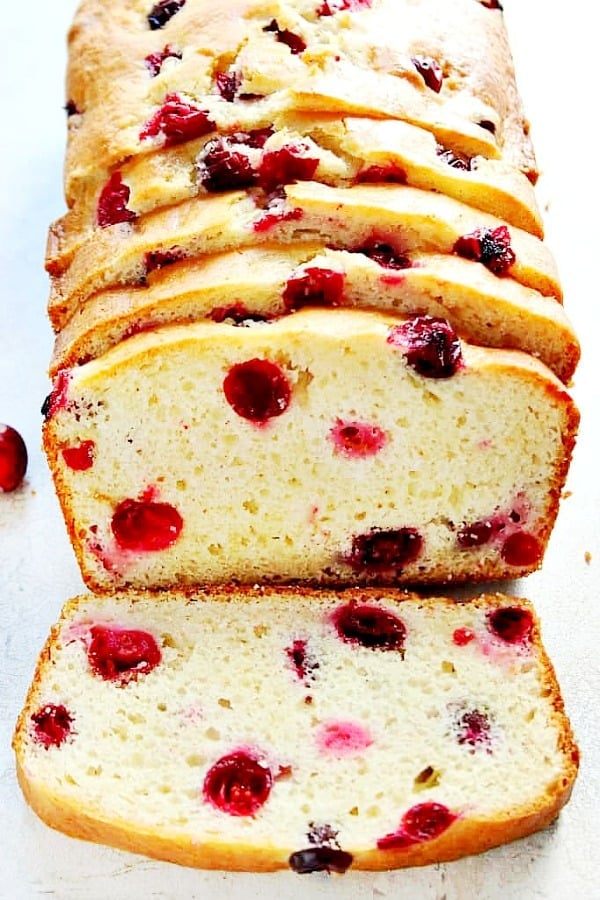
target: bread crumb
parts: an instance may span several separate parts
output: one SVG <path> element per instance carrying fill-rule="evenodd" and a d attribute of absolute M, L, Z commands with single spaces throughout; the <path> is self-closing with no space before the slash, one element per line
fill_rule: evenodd
<path fill-rule="evenodd" d="M 585 551 L 584 555 L 584 559 L 586 563 L 586 564 L 590 564 L 592 560 L 592 555 L 590 551 Z"/>

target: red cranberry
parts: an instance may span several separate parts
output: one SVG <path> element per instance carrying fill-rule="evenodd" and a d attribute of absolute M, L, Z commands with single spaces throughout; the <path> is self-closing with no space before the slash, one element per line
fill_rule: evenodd
<path fill-rule="evenodd" d="M 336 847 L 324 846 L 318 846 L 304 849 L 291 854 L 288 861 L 291 869 L 298 874 L 305 874 L 315 872 L 324 872 L 342 874 L 346 872 L 353 862 L 353 855 Z"/>
<path fill-rule="evenodd" d="M 456 820 L 457 816 L 450 811 L 445 805 L 434 802 L 427 802 L 413 806 L 407 811 L 401 821 L 398 831 L 387 835 L 377 841 L 377 845 L 379 849 L 403 848 L 437 838 L 441 834 Z"/>
<path fill-rule="evenodd" d="M 502 11 L 503 7 L 499 0 L 480 0 L 481 4 L 485 7 L 489 9 L 496 9 Z"/>
<path fill-rule="evenodd" d="M 288 658 L 293 666 L 299 680 L 305 682 L 309 680 L 313 675 L 315 669 L 319 668 L 319 664 L 308 648 L 306 640 L 297 639 L 293 641 L 292 645 L 286 648 L 286 653 Z"/>
<path fill-rule="evenodd" d="M 171 93 L 165 97 L 164 103 L 157 111 L 145 124 L 139 136 L 140 140 L 144 140 L 161 135 L 165 138 L 164 146 L 172 146 L 190 140 L 201 137 L 215 129 L 215 125 L 207 111 L 200 109 L 184 99 L 178 93 Z"/>
<path fill-rule="evenodd" d="M 283 292 L 283 298 L 286 309 L 292 311 L 308 305 L 333 307 L 341 305 L 344 283 L 344 274 L 333 270 L 317 267 L 308 267 L 289 279 Z"/>
<path fill-rule="evenodd" d="M 449 149 L 447 149 L 438 144 L 436 150 L 437 154 L 441 161 L 456 169 L 467 171 L 471 171 L 472 167 L 472 158 Z"/>
<path fill-rule="evenodd" d="M 418 55 L 412 58 L 412 62 L 427 86 L 436 93 L 440 92 L 443 81 L 443 74 L 442 69 L 438 62 L 430 56 Z"/>
<path fill-rule="evenodd" d="M 334 15 L 338 12 L 346 10 L 355 11 L 365 8 L 369 8 L 372 4 L 372 0 L 325 0 L 317 11 L 317 15 L 321 17 Z"/>
<path fill-rule="evenodd" d="M 357 183 L 394 183 L 405 184 L 407 180 L 407 176 L 405 170 L 396 165 L 389 165 L 387 166 L 372 166 L 359 172 L 357 178 Z"/>
<path fill-rule="evenodd" d="M 127 498 L 117 505 L 111 521 L 111 528 L 117 543 L 123 549 L 135 551 L 150 552 L 166 549 L 178 539 L 183 526 L 183 521 L 177 510 L 171 504 L 143 500 L 139 501 Z"/>
<path fill-rule="evenodd" d="M 504 277 L 517 258 L 511 247 L 509 229 L 503 225 L 495 229 L 485 228 L 478 229 L 471 233 L 460 237 L 454 244 L 454 252 L 465 258 L 480 262 L 496 275 Z"/>
<path fill-rule="evenodd" d="M 384 268 L 397 269 L 409 268 L 411 264 L 408 258 L 398 253 L 388 244 L 374 242 L 357 249 L 354 252 L 362 253 Z"/>
<path fill-rule="evenodd" d="M 174 247 L 168 250 L 164 251 L 157 250 L 146 252 L 144 259 L 146 274 L 147 275 L 156 270 L 173 264 L 185 258 L 184 251 Z"/>
<path fill-rule="evenodd" d="M 251 816 L 266 803 L 272 787 L 273 781 L 271 770 L 244 751 L 239 751 L 223 757 L 216 762 L 207 773 L 203 786 L 204 799 L 220 810 L 233 816 Z"/>
<path fill-rule="evenodd" d="M 463 364 L 461 343 L 448 321 L 442 318 L 427 316 L 418 316 L 400 325 L 392 327 L 388 336 L 388 343 L 404 350 L 404 356 L 408 364 L 424 377 L 433 378 L 447 378 L 453 376 Z"/>
<path fill-rule="evenodd" d="M 306 144 L 287 144 L 277 150 L 267 151 L 263 154 L 260 164 L 258 174 L 261 187 L 268 192 L 273 190 L 282 185 L 295 181 L 312 179 L 319 163 L 318 158 L 308 156 L 309 148 Z"/>
<path fill-rule="evenodd" d="M 147 17 L 148 24 L 151 30 L 162 29 L 170 20 L 185 4 L 187 0 L 160 0 L 160 2 L 156 3 Z"/>
<path fill-rule="evenodd" d="M 366 604 L 358 605 L 352 602 L 338 608 L 334 613 L 332 620 L 339 636 L 345 642 L 359 644 L 368 648 L 403 652 L 406 629 L 403 621 L 390 611 Z"/>
<path fill-rule="evenodd" d="M 287 29 L 280 29 L 276 20 L 274 18 L 269 24 L 263 28 L 263 32 L 274 32 L 277 41 L 283 43 L 288 46 L 292 54 L 297 55 L 302 53 L 306 48 L 306 43 L 302 37 Z"/>
<path fill-rule="evenodd" d="M 86 440 L 77 445 L 62 448 L 62 455 L 66 465 L 71 469 L 75 471 L 84 471 L 89 469 L 93 466 L 95 458 L 95 444 L 93 440 Z"/>
<path fill-rule="evenodd" d="M 467 745 L 472 748 L 485 747 L 490 753 L 490 721 L 487 714 L 477 709 L 460 709 L 456 717 L 457 739 L 460 745 Z"/>
<path fill-rule="evenodd" d="M 11 492 L 18 488 L 22 482 L 26 472 L 28 461 L 28 455 L 25 443 L 19 432 L 10 426 L 0 423 L 0 492 Z"/>
<path fill-rule="evenodd" d="M 473 630 L 466 627 L 458 627 L 453 633 L 453 642 L 458 646 L 465 646 L 473 641 L 475 637 Z"/>
<path fill-rule="evenodd" d="M 257 233 L 263 233 L 270 230 L 281 222 L 302 219 L 303 213 L 301 208 L 286 209 L 287 199 L 283 188 L 278 188 L 268 196 L 264 209 L 266 211 L 253 224 L 253 230 Z"/>
<path fill-rule="evenodd" d="M 103 188 L 99 196 L 97 207 L 97 224 L 101 227 L 107 227 L 119 223 L 130 222 L 136 219 L 136 213 L 126 208 L 130 195 L 130 187 L 124 183 L 120 172 L 115 172 Z"/>
<path fill-rule="evenodd" d="M 251 161 L 247 155 L 232 148 L 239 142 L 233 141 L 231 137 L 219 137 L 208 141 L 199 155 L 197 162 L 199 180 L 206 190 L 210 192 L 220 192 L 248 188 L 256 183 L 258 176 Z"/>
<path fill-rule="evenodd" d="M 98 625 L 92 627 L 90 633 L 91 638 L 87 650 L 88 661 L 93 671 L 103 679 L 124 684 L 152 671 L 161 661 L 161 652 L 155 639 L 150 633 L 140 630 L 116 628 Z"/>
<path fill-rule="evenodd" d="M 387 441 L 387 434 L 377 426 L 366 423 L 356 422 L 345 422 L 339 419 L 330 431 L 330 435 L 336 451 L 347 458 L 364 458 L 378 453 L 385 445 Z"/>
<path fill-rule="evenodd" d="M 182 59 L 182 54 L 170 45 L 166 45 L 163 50 L 152 53 L 145 57 L 145 64 L 151 75 L 151 77 L 156 77 L 161 71 L 164 61 L 168 58 Z"/>
<path fill-rule="evenodd" d="M 530 637 L 533 626 L 533 617 L 529 611 L 520 607 L 510 606 L 496 609 L 489 613 L 487 617 L 487 626 L 490 632 L 509 644 L 515 644 L 527 641 Z"/>
<path fill-rule="evenodd" d="M 508 565 L 519 567 L 527 567 L 534 566 L 540 563 L 543 555 L 543 548 L 540 542 L 534 535 L 524 532 L 515 532 L 505 539 L 501 549 L 501 556 Z"/>
<path fill-rule="evenodd" d="M 457 533 L 457 543 L 463 548 L 469 548 L 484 545 L 491 539 L 494 529 L 492 522 L 488 520 L 482 520 L 471 524 L 463 526 Z"/>
<path fill-rule="evenodd" d="M 233 102 L 235 98 L 240 85 L 240 74 L 235 72 L 230 73 L 226 72 L 218 72 L 215 77 L 216 86 L 220 96 L 228 102 Z"/>
<path fill-rule="evenodd" d="M 31 719 L 36 740 L 47 748 L 51 746 L 59 746 L 70 736 L 73 718 L 64 705 L 47 704 L 32 714 Z"/>
<path fill-rule="evenodd" d="M 227 401 L 239 416 L 258 423 L 263 423 L 269 419 L 283 414 L 288 407 L 291 399 L 291 391 L 289 383 L 282 369 L 276 364 L 265 359 L 254 359 L 232 366 L 223 382 L 223 388 Z"/>
<path fill-rule="evenodd" d="M 375 530 L 366 534 L 358 535 L 353 538 L 351 551 L 348 562 L 356 570 L 365 570 L 369 572 L 376 572 L 388 570 L 399 570 L 416 559 L 422 550 L 423 540 L 417 529 L 405 527 L 393 530 Z"/>

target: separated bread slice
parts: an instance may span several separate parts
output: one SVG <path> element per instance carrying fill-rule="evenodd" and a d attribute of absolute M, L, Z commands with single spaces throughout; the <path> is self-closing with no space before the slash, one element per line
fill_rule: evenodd
<path fill-rule="evenodd" d="M 208 321 L 159 328 L 131 337 L 92 362 L 59 373 L 47 404 L 44 443 L 69 532 L 87 585 L 102 592 L 119 585 L 154 588 L 197 583 L 301 580 L 328 583 L 419 583 L 513 578 L 539 567 L 558 507 L 577 428 L 577 410 L 561 383 L 538 360 L 517 351 L 483 349 L 459 340 L 447 322 L 430 317 L 403 318 L 352 309 L 306 309 L 274 321 L 241 327 Z"/>
<path fill-rule="evenodd" d="M 18 777 L 28 803 L 47 824 L 67 834 L 184 865 L 215 869 L 266 870 L 289 867 L 299 873 L 422 866 L 477 853 L 545 828 L 568 800 L 577 773 L 578 753 L 551 663 L 542 646 L 537 618 L 528 601 L 494 594 L 464 602 L 384 591 L 232 590 L 78 597 L 67 604 L 42 653 L 14 737 Z"/>

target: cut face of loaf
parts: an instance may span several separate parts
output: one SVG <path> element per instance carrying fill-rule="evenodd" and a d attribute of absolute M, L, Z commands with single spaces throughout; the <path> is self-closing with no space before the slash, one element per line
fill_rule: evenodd
<path fill-rule="evenodd" d="M 578 412 L 559 381 L 531 357 L 518 352 L 485 350 L 460 341 L 445 321 L 422 317 L 405 320 L 372 312 L 305 309 L 275 321 L 243 327 L 207 321 L 138 334 L 86 365 L 59 373 L 47 405 L 44 443 L 65 517 L 87 585 L 103 591 L 118 585 L 156 587 L 207 582 L 305 580 L 346 584 L 439 582 L 518 577 L 539 567 L 556 513 L 575 437 Z"/>
<path fill-rule="evenodd" d="M 291 868 L 297 872 L 387 869 L 451 860 L 513 840 L 548 826 L 568 799 L 577 773 L 578 755 L 552 666 L 541 644 L 537 618 L 528 602 L 494 594 L 463 602 L 381 591 L 235 591 L 80 597 L 68 603 L 43 652 L 14 736 L 19 780 L 27 800 L 44 822 L 68 834 L 189 866 L 249 870 Z"/>

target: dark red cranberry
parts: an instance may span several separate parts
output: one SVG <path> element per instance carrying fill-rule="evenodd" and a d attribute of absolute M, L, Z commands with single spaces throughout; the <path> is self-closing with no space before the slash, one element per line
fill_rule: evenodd
<path fill-rule="evenodd" d="M 160 649 L 153 635 L 143 630 L 117 628 L 98 625 L 90 629 L 90 640 L 87 650 L 88 661 L 93 671 L 103 679 L 124 684 L 150 672 L 160 663 L 162 657 Z"/>
<path fill-rule="evenodd" d="M 438 157 L 445 163 L 453 168 L 466 171 L 472 171 L 472 158 L 465 155 L 443 147 L 444 146 L 438 144 L 436 150 Z"/>
<path fill-rule="evenodd" d="M 499 0 L 480 0 L 481 4 L 485 7 L 489 9 L 496 9 L 502 11 L 503 7 Z"/>
<path fill-rule="evenodd" d="M 146 274 L 147 275 L 156 270 L 173 264 L 185 258 L 184 251 L 174 247 L 165 251 L 157 250 L 146 252 L 144 259 Z"/>
<path fill-rule="evenodd" d="M 336 847 L 324 846 L 314 846 L 292 853 L 289 858 L 289 867 L 298 874 L 306 874 L 314 872 L 324 872 L 342 874 L 352 865 L 353 855 Z"/>
<path fill-rule="evenodd" d="M 28 455 L 25 443 L 19 432 L 10 426 L 0 423 L 0 492 L 11 492 L 20 486 L 26 473 L 28 461 Z"/>
<path fill-rule="evenodd" d="M 260 314 L 251 312 L 241 303 L 236 303 L 229 306 L 219 307 L 213 308 L 209 314 L 209 318 L 216 322 L 222 322 L 229 319 L 234 325 L 242 325 L 254 322 L 260 322 L 267 321 L 267 316 Z"/>
<path fill-rule="evenodd" d="M 496 134 L 496 127 L 495 123 L 489 120 L 481 120 L 477 123 L 478 126 L 494 135 Z"/>
<path fill-rule="evenodd" d="M 292 54 L 297 55 L 302 53 L 306 48 L 306 43 L 302 37 L 287 29 L 280 29 L 278 25 L 277 20 L 273 19 L 269 24 L 263 28 L 263 32 L 271 32 L 275 34 L 276 40 L 288 46 Z"/>
<path fill-rule="evenodd" d="M 457 816 L 450 811 L 445 805 L 434 802 L 426 802 L 414 806 L 407 811 L 401 821 L 398 831 L 387 835 L 377 841 L 377 845 L 379 849 L 403 848 L 437 838 L 456 820 Z"/>
<path fill-rule="evenodd" d="M 407 180 L 406 171 L 397 165 L 391 164 L 386 166 L 372 166 L 359 172 L 357 176 L 357 182 L 362 183 L 394 183 L 405 184 Z"/>
<path fill-rule="evenodd" d="M 145 64 L 151 75 L 151 77 L 156 77 L 160 72 L 164 61 L 168 58 L 182 59 L 182 54 L 170 45 L 166 45 L 163 50 L 152 53 L 145 57 Z"/>
<path fill-rule="evenodd" d="M 64 108 L 68 118 L 80 113 L 76 103 L 72 100 L 68 100 Z"/>
<path fill-rule="evenodd" d="M 120 172 L 114 172 L 103 188 L 98 199 L 97 210 L 97 223 L 101 228 L 124 222 L 130 222 L 136 219 L 136 213 L 126 208 L 130 195 L 130 187 L 124 183 Z"/>
<path fill-rule="evenodd" d="M 297 639 L 293 641 L 292 645 L 286 648 L 286 653 L 288 658 L 293 666 L 299 680 L 305 682 L 311 679 L 314 673 L 315 669 L 319 668 L 319 664 L 309 649 L 306 640 Z"/>
<path fill-rule="evenodd" d="M 403 621 L 390 611 L 366 604 L 359 605 L 352 602 L 338 608 L 334 613 L 332 620 L 339 636 L 344 642 L 359 644 L 368 648 L 403 652 L 406 629 Z"/>
<path fill-rule="evenodd" d="M 233 102 L 239 89 L 241 79 L 239 73 L 233 72 L 218 72 L 215 77 L 216 86 L 220 96 L 228 102 Z"/>
<path fill-rule="evenodd" d="M 189 140 L 201 137 L 215 129 L 215 125 L 208 112 L 197 107 L 185 100 L 178 93 L 171 93 L 165 97 L 164 103 L 157 111 L 145 124 L 139 136 L 140 140 L 144 140 L 161 135 L 165 137 L 165 146 L 173 146 Z"/>
<path fill-rule="evenodd" d="M 341 305 L 344 285 L 344 274 L 333 270 L 317 267 L 308 267 L 289 279 L 283 292 L 283 298 L 286 309 L 292 311 L 308 305 L 335 307 Z"/>
<path fill-rule="evenodd" d="M 503 560 L 511 566 L 520 567 L 529 567 L 539 564 L 543 556 L 543 548 L 539 540 L 533 535 L 526 532 L 515 532 L 505 539 L 501 549 L 501 556 Z"/>
<path fill-rule="evenodd" d="M 216 193 L 231 190 L 248 188 L 256 183 L 258 176 L 249 157 L 235 148 L 237 142 L 232 141 L 231 137 L 219 137 L 208 141 L 199 155 L 197 160 L 198 176 L 200 182 L 207 191 Z"/>
<path fill-rule="evenodd" d="M 397 252 L 388 244 L 374 242 L 357 249 L 352 252 L 362 253 L 382 267 L 397 270 L 411 267 L 411 262 L 407 257 Z"/>
<path fill-rule="evenodd" d="M 412 58 L 412 62 L 428 87 L 436 93 L 440 92 L 443 81 L 443 72 L 441 67 L 437 61 L 431 57 L 423 55 L 418 55 Z"/>
<path fill-rule="evenodd" d="M 251 816 L 266 803 L 272 787 L 273 779 L 270 769 L 262 764 L 256 759 L 242 750 L 220 758 L 211 768 L 204 779 L 203 792 L 205 800 L 223 812 L 233 816 Z"/>
<path fill-rule="evenodd" d="M 148 24 L 151 30 L 162 29 L 170 20 L 185 4 L 187 0 L 160 0 L 151 10 L 147 17 Z"/>
<path fill-rule="evenodd" d="M 490 753 L 490 721 L 487 714 L 477 709 L 460 709 L 457 714 L 456 718 L 457 740 L 460 745 L 467 745 L 473 748 L 485 747 Z"/>
<path fill-rule="evenodd" d="M 372 4 L 372 0 L 325 0 L 317 11 L 317 15 L 321 17 L 330 16 L 345 10 L 356 11 L 362 8 L 369 8 Z"/>
<path fill-rule="evenodd" d="M 308 145 L 300 144 L 285 145 L 277 150 L 267 151 L 263 154 L 258 171 L 260 185 L 265 191 L 269 192 L 282 185 L 296 181 L 311 180 L 319 164 L 319 159 L 305 155 L 309 149 Z"/>
<path fill-rule="evenodd" d="M 392 327 L 388 336 L 388 343 L 402 349 L 407 363 L 421 375 L 430 378 L 447 378 L 453 376 L 463 364 L 461 343 L 448 321 L 442 318 L 427 316 L 418 316 L 400 325 Z"/>
<path fill-rule="evenodd" d="M 48 419 L 61 409 L 65 408 L 68 402 L 67 398 L 69 385 L 71 376 L 68 370 L 60 370 L 53 382 L 52 392 L 45 398 L 41 408 L 41 412 L 45 419 Z"/>
<path fill-rule="evenodd" d="M 31 719 L 36 740 L 47 748 L 51 746 L 61 746 L 71 733 L 73 718 L 64 705 L 48 704 L 32 714 Z"/>
<path fill-rule="evenodd" d="M 520 607 L 510 606 L 496 609 L 489 613 L 487 617 L 487 626 L 490 632 L 509 644 L 515 644 L 524 642 L 530 638 L 533 625 L 533 617 L 529 611 Z"/>
<path fill-rule="evenodd" d="M 227 401 L 238 415 L 257 423 L 263 423 L 284 413 L 288 407 L 291 399 L 291 387 L 281 367 L 266 359 L 257 358 L 232 366 L 223 382 L 223 388 Z"/>
<path fill-rule="evenodd" d="M 496 275 L 501 276 L 505 275 L 517 259 L 511 246 L 509 229 L 503 225 L 495 229 L 485 228 L 478 229 L 471 233 L 460 237 L 454 245 L 454 252 L 465 258 L 480 262 Z"/>
<path fill-rule="evenodd" d="M 387 442 L 387 437 L 385 432 L 377 426 L 366 423 L 356 422 L 345 422 L 338 419 L 330 432 L 331 439 L 337 452 L 348 458 L 361 458 L 370 456 L 379 452 Z"/>
<path fill-rule="evenodd" d="M 71 469 L 75 471 L 84 471 L 90 469 L 94 465 L 95 455 L 95 444 L 93 440 L 86 440 L 77 445 L 62 448 L 62 455 L 66 465 Z"/>
<path fill-rule="evenodd" d="M 472 629 L 465 627 L 458 627 L 453 633 L 453 642 L 458 646 L 465 646 L 473 641 L 475 637 L 475 634 Z"/>
<path fill-rule="evenodd" d="M 374 573 L 379 571 L 392 570 L 399 570 L 419 557 L 423 544 L 423 539 L 416 528 L 405 527 L 393 530 L 375 530 L 366 534 L 358 535 L 353 538 L 351 552 L 347 561 L 356 570 L 363 570 Z"/>
<path fill-rule="evenodd" d="M 111 521 L 111 528 L 118 546 L 123 549 L 144 552 L 151 552 L 166 549 L 178 539 L 183 526 L 183 521 L 177 510 L 170 504 L 144 500 L 140 501 L 127 498 L 117 505 Z"/>
<path fill-rule="evenodd" d="M 494 529 L 492 522 L 488 520 L 482 520 L 468 525 L 464 525 L 457 533 L 457 541 L 460 546 L 465 549 L 483 545 L 487 543 L 492 537 Z"/>

